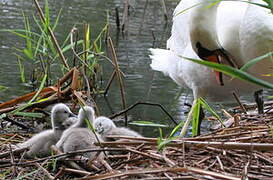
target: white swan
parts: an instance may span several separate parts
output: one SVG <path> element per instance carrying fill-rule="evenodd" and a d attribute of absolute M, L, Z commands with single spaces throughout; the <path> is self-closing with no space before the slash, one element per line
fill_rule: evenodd
<path fill-rule="evenodd" d="M 63 152 L 69 152 L 73 151 L 86 149 L 99 148 L 99 147 L 94 145 L 94 143 L 98 141 L 97 140 L 94 134 L 90 129 L 86 128 L 87 126 L 85 122 L 85 120 L 89 120 L 89 121 L 92 125 L 95 116 L 93 107 L 88 106 L 84 106 L 86 107 L 81 108 L 78 115 L 78 119 L 76 123 L 72 125 L 69 129 L 65 130 L 60 140 L 57 142 L 56 147 L 62 151 Z M 89 152 L 91 153 L 86 153 L 82 155 L 86 157 L 89 158 L 95 157 L 96 153 L 97 152 Z"/>
<path fill-rule="evenodd" d="M 243 31 L 247 31 L 243 24 L 248 22 L 251 19 L 248 13 L 252 11 L 248 4 L 240 2 L 222 2 L 209 8 L 207 7 L 211 2 L 204 0 L 184 0 L 179 3 L 174 12 L 173 24 L 171 37 L 167 42 L 167 47 L 170 50 L 154 49 L 150 49 L 152 55 L 150 57 L 152 60 L 151 66 L 153 70 L 161 71 L 165 74 L 169 75 L 176 83 L 182 86 L 186 86 L 193 90 L 194 98 L 205 97 L 210 100 L 222 100 L 231 97 L 228 93 L 235 90 L 241 94 L 252 92 L 258 88 L 254 85 L 235 79 L 230 80 L 230 77 L 223 76 L 222 80 L 220 74 L 210 69 L 183 59 L 177 55 L 191 58 L 200 59 L 200 58 L 213 61 L 220 56 L 215 56 L 215 52 L 223 58 L 231 61 L 225 62 L 237 66 L 241 66 L 249 60 L 243 54 L 248 51 L 243 49 L 240 43 L 241 39 L 246 39 L 243 35 Z M 182 13 L 182 11 L 197 4 L 197 6 Z M 267 52 L 272 51 L 273 46 L 271 44 L 271 51 L 267 46 Z M 263 54 L 256 53 L 254 56 L 256 57 Z M 245 41 L 246 44 L 252 44 L 246 40 Z M 226 50 L 230 54 L 225 56 Z M 259 21 L 255 21 L 257 24 L 252 26 L 257 26 Z M 268 13 L 268 16 L 273 16 Z M 257 33 L 255 38 L 258 38 Z M 270 34 L 271 31 L 266 32 Z M 232 56 L 233 61 L 230 60 Z M 264 69 L 260 71 L 266 71 Z"/>
<path fill-rule="evenodd" d="M 230 54 L 236 64 L 240 67 L 250 60 L 269 52 L 273 51 L 273 16 L 270 10 L 259 6 L 244 2 L 229 1 L 231 2 L 224 1 L 210 8 L 206 7 L 212 2 L 205 0 L 193 0 L 192 3 L 202 3 L 192 10 L 189 19 L 189 27 L 191 43 L 194 50 L 198 55 L 198 56 L 208 60 L 207 57 L 202 57 L 201 49 L 198 46 L 198 42 L 205 50 L 212 51 L 223 48 Z M 272 57 L 269 57 L 249 69 L 248 72 L 262 79 L 266 79 L 273 82 L 272 78 L 263 76 L 263 74 L 272 72 Z M 248 0 L 252 3 L 266 4 L 263 0 Z"/>
<path fill-rule="evenodd" d="M 102 116 L 96 118 L 94 122 L 94 127 L 95 129 L 101 136 L 105 141 L 109 141 L 112 139 L 109 139 L 105 136 L 123 136 L 138 137 L 142 137 L 140 134 L 134 131 L 124 127 L 116 127 L 116 126 L 112 120 L 106 117 Z"/>
<path fill-rule="evenodd" d="M 31 138 L 25 142 L 16 145 L 20 148 L 28 147 L 29 149 L 26 154 L 26 157 L 32 157 L 36 156 L 41 157 L 50 155 L 51 150 L 50 149 L 51 145 L 54 145 L 60 138 L 64 130 L 64 126 L 62 125 L 63 121 L 72 116 L 75 116 L 65 104 L 60 103 L 55 105 L 52 109 L 51 113 L 51 117 L 52 129 L 43 131 L 35 135 Z"/>
<path fill-rule="evenodd" d="M 249 3 L 241 25 L 239 33 L 240 35 L 240 45 L 243 58 L 248 61 L 257 57 L 273 51 L 273 16 L 272 12 L 268 9 L 258 6 Z M 272 77 L 268 76 L 264 76 L 262 75 L 272 73 L 273 65 L 273 57 L 271 56 L 261 61 L 253 66 L 249 71 L 259 78 L 263 79 L 272 83 L 273 82 Z M 266 4 L 263 0 L 251 0 L 252 3 Z"/>

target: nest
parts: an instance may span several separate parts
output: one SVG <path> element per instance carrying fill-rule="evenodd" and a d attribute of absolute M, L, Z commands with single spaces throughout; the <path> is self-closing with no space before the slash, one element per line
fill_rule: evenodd
<path fill-rule="evenodd" d="M 273 150 L 273 141 L 271 131 L 271 125 L 273 121 L 273 117 L 270 113 L 260 114 L 242 114 L 233 115 L 228 121 L 229 127 L 218 129 L 211 133 L 196 137 L 190 138 L 178 138 L 167 143 L 163 150 L 157 151 L 157 138 L 110 137 L 119 140 L 115 141 L 96 143 L 102 148 L 98 149 L 91 149 L 68 153 L 63 153 L 43 158 L 32 160 L 21 159 L 21 151 L 13 151 L 7 146 L 2 146 L 5 144 L 15 142 L 21 138 L 19 135 L 11 135 L 7 134 L 1 135 L 1 141 L 2 149 L 9 152 L 0 154 L 1 159 L 0 161 L 1 175 L 10 178 L 17 177 L 24 174 L 26 178 L 35 179 L 42 179 L 46 176 L 49 179 L 69 179 L 73 178 L 84 179 L 184 179 L 239 179 L 243 178 L 256 179 L 273 179 L 273 155 L 271 151 Z M 71 159 L 62 160 L 52 167 L 52 160 L 67 154 L 79 155 L 88 151 L 94 151 L 102 153 L 107 152 L 105 159 L 88 160 L 80 159 Z M 89 167 L 79 169 L 66 165 L 67 161 L 72 161 L 78 164 L 88 161 Z"/>

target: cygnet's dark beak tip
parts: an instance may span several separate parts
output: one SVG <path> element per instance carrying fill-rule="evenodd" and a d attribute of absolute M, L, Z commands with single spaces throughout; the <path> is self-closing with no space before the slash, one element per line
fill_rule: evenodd
<path fill-rule="evenodd" d="M 71 112 L 69 117 L 73 117 L 77 118 L 77 115 L 73 113 L 72 114 Z"/>

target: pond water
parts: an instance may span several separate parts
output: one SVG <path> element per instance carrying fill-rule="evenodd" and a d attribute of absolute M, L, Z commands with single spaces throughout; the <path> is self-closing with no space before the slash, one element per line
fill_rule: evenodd
<path fill-rule="evenodd" d="M 174 8 L 178 2 L 173 0 L 166 0 L 166 4 L 169 20 L 165 21 L 161 3 L 159 0 L 139 0 L 131 1 L 133 6 L 130 10 L 128 32 L 128 36 L 117 36 L 115 20 L 115 8 L 118 7 L 120 11 L 120 18 L 122 17 L 123 7 L 123 0 L 57 0 L 59 1 L 49 0 L 50 10 L 54 19 L 62 8 L 62 13 L 59 25 L 55 32 L 58 40 L 62 41 L 70 31 L 73 25 L 80 23 L 87 22 L 91 25 L 92 34 L 98 34 L 105 22 L 108 9 L 110 17 L 111 35 L 115 45 L 120 66 L 125 75 L 126 100 L 128 105 L 134 104 L 136 101 L 140 101 L 158 103 L 164 106 L 167 111 L 173 116 L 175 120 L 179 121 L 185 119 L 185 113 L 189 108 L 184 106 L 184 102 L 191 103 L 192 99 L 191 91 L 179 88 L 172 80 L 161 73 L 152 71 L 149 66 L 150 62 L 148 49 L 152 47 L 165 47 L 166 41 L 170 35 L 171 23 L 171 16 Z M 29 87 L 20 82 L 20 76 L 16 56 L 13 55 L 14 47 L 24 47 L 24 41 L 11 33 L 4 32 L 0 32 L 0 85 L 8 87 L 6 91 L 0 91 L 0 101 L 5 101 L 31 91 Z M 28 16 L 32 16 L 32 14 L 37 14 L 33 1 L 17 0 L 0 0 L 0 29 L 20 29 L 24 27 L 22 11 Z M 128 113 L 132 120 L 142 120 L 165 124 L 173 126 L 171 120 L 157 107 L 139 105 Z M 108 99 L 111 104 L 110 109 L 102 98 L 98 100 L 102 112 L 107 116 L 122 109 L 120 96 L 117 84 L 114 84 L 109 93 Z M 152 137 L 156 137 L 159 133 L 157 128 L 136 127 L 132 127 L 145 135 Z M 112 70 L 106 67 L 105 71 L 109 74 Z"/>

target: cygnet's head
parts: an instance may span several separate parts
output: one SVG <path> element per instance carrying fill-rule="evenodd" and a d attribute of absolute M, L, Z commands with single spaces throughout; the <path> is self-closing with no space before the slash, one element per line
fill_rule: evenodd
<path fill-rule="evenodd" d="M 69 117 L 69 118 L 65 120 L 62 124 L 65 128 L 66 129 L 70 127 L 78 122 L 78 118 L 76 117 Z"/>
<path fill-rule="evenodd" d="M 64 121 L 70 117 L 76 117 L 76 115 L 71 112 L 70 108 L 66 105 L 62 103 L 61 103 L 54 105 L 51 111 L 51 121 L 53 129 L 64 129 L 64 126 L 62 124 Z"/>
<path fill-rule="evenodd" d="M 116 126 L 112 120 L 106 117 L 102 116 L 101 116 L 97 118 L 96 118 L 93 124 L 94 128 L 99 134 L 104 135 L 102 134 L 107 134 L 111 129 L 116 127 Z"/>
<path fill-rule="evenodd" d="M 85 119 L 88 119 L 90 122 L 92 124 L 95 118 L 95 113 L 94 109 L 90 106 L 85 106 L 81 108 L 78 115 L 79 122 L 84 124 Z"/>

